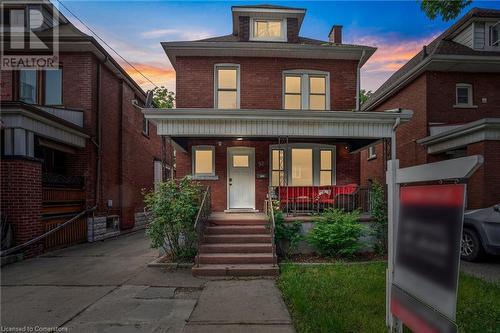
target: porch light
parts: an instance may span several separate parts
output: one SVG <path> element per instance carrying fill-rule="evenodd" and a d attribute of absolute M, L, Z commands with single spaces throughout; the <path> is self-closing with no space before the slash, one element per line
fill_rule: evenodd
<path fill-rule="evenodd" d="M 235 139 L 238 141 L 242 141 L 244 139 L 241 137 Z"/>

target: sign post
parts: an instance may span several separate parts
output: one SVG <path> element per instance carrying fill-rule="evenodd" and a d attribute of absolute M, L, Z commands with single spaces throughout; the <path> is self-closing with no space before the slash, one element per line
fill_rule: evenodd
<path fill-rule="evenodd" d="M 386 284 L 386 322 L 390 332 L 402 332 L 402 322 L 415 332 L 456 332 L 455 318 L 461 235 L 462 230 L 466 188 L 465 184 L 408 186 L 400 188 L 401 184 L 446 180 L 465 181 L 483 162 L 482 156 L 477 155 L 440 162 L 399 169 L 399 160 L 389 160 L 387 175 L 389 220 L 388 233 L 388 266 Z"/>

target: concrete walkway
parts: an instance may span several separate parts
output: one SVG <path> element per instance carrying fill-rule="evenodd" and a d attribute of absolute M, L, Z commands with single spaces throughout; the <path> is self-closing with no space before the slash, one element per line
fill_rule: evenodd
<path fill-rule="evenodd" d="M 1 329 L 31 327 L 38 328 L 60 327 L 69 332 L 259 332 L 293 332 L 289 315 L 274 280 L 223 280 L 209 281 L 193 277 L 190 269 L 169 271 L 159 267 L 146 267 L 156 257 L 157 251 L 149 248 L 149 241 L 142 231 L 113 239 L 91 244 L 85 244 L 53 252 L 44 256 L 5 266 L 0 270 L 1 288 Z"/>

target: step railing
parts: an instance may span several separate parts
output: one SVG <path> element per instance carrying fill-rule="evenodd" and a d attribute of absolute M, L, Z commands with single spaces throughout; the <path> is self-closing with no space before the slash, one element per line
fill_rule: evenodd
<path fill-rule="evenodd" d="M 207 226 L 207 222 L 211 213 L 211 193 L 210 188 L 211 187 L 207 186 L 203 194 L 202 198 L 194 224 L 194 229 L 196 233 L 197 237 L 197 265 L 199 268 L 200 257 L 199 259 L 200 253 L 200 246 L 204 236 L 205 231 Z"/>
<path fill-rule="evenodd" d="M 269 188 L 267 205 L 266 206 L 267 212 L 266 212 L 269 218 L 270 222 L 270 231 L 272 243 L 273 265 L 273 267 L 275 267 L 277 260 L 276 252 L 275 239 L 275 220 L 274 207 L 274 203 L 272 195 L 272 188 Z"/>

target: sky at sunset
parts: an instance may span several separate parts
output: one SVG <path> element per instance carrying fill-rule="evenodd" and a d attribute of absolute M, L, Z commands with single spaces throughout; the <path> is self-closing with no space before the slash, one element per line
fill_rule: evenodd
<path fill-rule="evenodd" d="M 79 1 L 61 0 L 65 5 L 125 58 L 158 86 L 164 86 L 175 91 L 175 74 L 160 44 L 161 41 L 170 41 L 193 40 L 232 33 L 231 18 L 231 5 L 266 3 L 308 9 L 300 33 L 304 37 L 327 40 L 328 33 L 333 23 L 343 25 L 343 39 L 345 43 L 360 44 L 378 47 L 376 52 L 362 69 L 362 88 L 374 91 L 396 70 L 415 54 L 426 44 L 452 24 L 438 19 L 432 21 L 421 12 L 419 1 L 276 1 L 240 2 L 219 1 L 213 2 L 189 1 Z M 132 77 L 146 90 L 153 87 L 133 69 L 111 53 L 123 66 Z M 463 14 L 473 7 L 492 8 L 500 9 L 500 1 L 474 1 L 472 5 L 464 10 Z M 82 31 L 90 34 L 87 29 L 60 5 L 60 10 Z"/>

